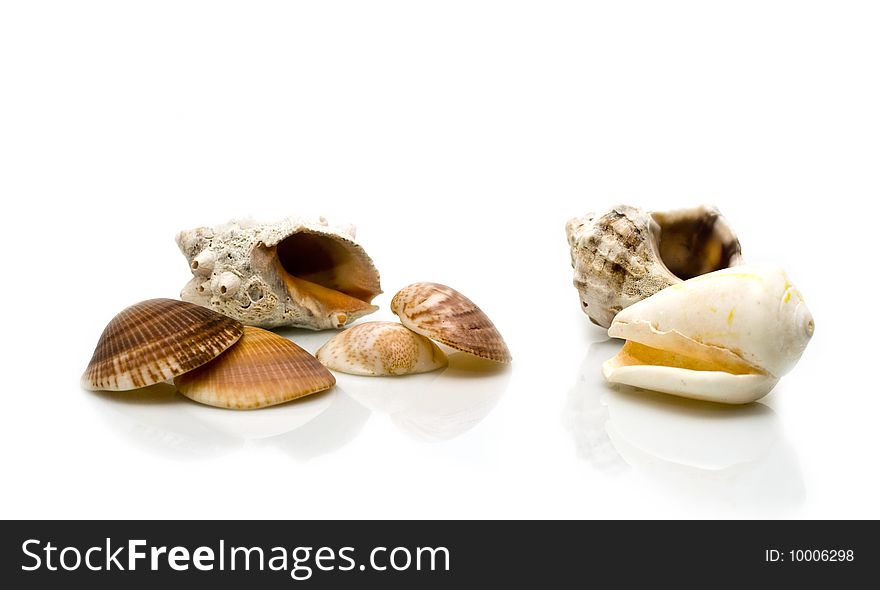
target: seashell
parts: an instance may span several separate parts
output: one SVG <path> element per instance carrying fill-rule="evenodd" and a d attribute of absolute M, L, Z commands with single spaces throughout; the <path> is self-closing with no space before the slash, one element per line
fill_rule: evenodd
<path fill-rule="evenodd" d="M 289 340 L 271 332 L 258 328 L 246 326 L 241 340 L 222 355 L 205 365 L 175 378 L 174 384 L 182 394 L 197 402 L 217 407 L 236 409 L 254 409 L 278 404 L 328 389 L 336 383 L 333 375 L 310 354 Z"/>
<path fill-rule="evenodd" d="M 335 228 L 328 226 L 325 220 L 311 221 L 291 217 L 276 223 L 258 223 L 248 220 L 240 220 L 212 228 L 201 228 L 180 232 L 177 237 L 178 246 L 189 262 L 193 277 L 181 292 L 181 299 L 210 308 L 248 325 L 265 327 L 292 326 L 314 329 L 339 328 L 377 309 L 371 302 L 381 292 L 379 274 L 369 256 L 354 240 L 354 227 Z"/>
<path fill-rule="evenodd" d="M 800 358 L 814 332 L 813 319 L 800 294 L 789 282 L 783 270 L 774 266 L 744 265 L 705 274 L 671 286 L 617 314 L 608 331 L 610 336 L 627 340 L 621 352 L 603 365 L 604 376 L 609 381 L 697 399 L 730 403 L 747 403 L 765 396 L 785 373 L 790 371 Z"/>
<path fill-rule="evenodd" d="M 399 323 L 391 322 L 367 322 L 348 329 L 332 338 L 317 351 L 317 359 L 326 366 L 334 370 L 357 375 L 379 376 L 388 375 L 403 375 L 428 372 L 445 367 L 448 362 L 446 356 L 431 340 L 410 330 Z"/>
<path fill-rule="evenodd" d="M 455 349 L 480 357 L 502 363 L 510 363 L 512 359 L 510 352 L 500 333 L 483 311 L 467 297 L 450 287 L 435 283 L 423 282 L 410 285 L 397 292 L 391 303 L 391 309 L 399 317 L 402 324 L 413 331 Z"/>
<path fill-rule="evenodd" d="M 223 315 L 190 303 L 166 299 L 152 299 L 128 307 L 111 320 L 100 337 L 92 358 L 82 378 L 82 387 L 92 390 L 120 391 L 141 388 L 165 381 L 209 362 L 235 343 L 242 336 L 242 327 L 240 323 Z"/>
<path fill-rule="evenodd" d="M 664 212 L 648 212 L 627 205 L 620 205 L 600 215 L 592 214 L 571 220 L 565 225 L 574 273 L 574 285 L 580 293 L 581 308 L 594 324 L 607 328 L 619 311 L 669 286 L 706 273 L 742 264 L 740 244 L 734 232 L 716 208 L 707 205 Z"/>

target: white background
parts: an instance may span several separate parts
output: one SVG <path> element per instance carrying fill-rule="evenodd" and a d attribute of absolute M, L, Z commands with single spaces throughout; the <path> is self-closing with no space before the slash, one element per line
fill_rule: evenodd
<path fill-rule="evenodd" d="M 0 6 L 0 197 L 3 203 L 4 342 L 1 517 L 437 517 L 878 517 L 877 255 L 880 142 L 880 14 L 872 2 L 202 2 L 5 2 Z M 391 319 L 388 304 L 396 289 L 420 279 L 449 283 L 479 303 L 503 332 L 515 357 L 511 370 L 485 374 L 456 362 L 447 373 L 397 380 L 340 377 L 335 391 L 279 408 L 243 414 L 198 406 L 161 386 L 140 394 L 93 394 L 77 385 L 104 324 L 123 307 L 148 297 L 175 296 L 191 275 L 172 238 L 180 230 L 244 216 L 273 219 L 290 214 L 313 214 L 358 225 L 359 238 L 382 272 L 384 294 L 372 319 Z M 566 219 L 618 202 L 661 208 L 705 202 L 717 204 L 739 234 L 747 260 L 780 263 L 803 293 L 816 319 L 816 335 L 798 366 L 761 404 L 731 409 L 605 387 L 598 368 L 617 348 L 580 313 L 563 228 Z M 314 351 L 330 334 L 287 330 L 284 334 Z"/>

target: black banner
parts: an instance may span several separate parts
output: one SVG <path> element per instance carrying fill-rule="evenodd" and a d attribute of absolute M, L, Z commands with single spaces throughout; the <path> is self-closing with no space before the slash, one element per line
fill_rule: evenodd
<path fill-rule="evenodd" d="M 585 586 L 600 580 L 629 586 L 648 577 L 657 583 L 707 587 L 734 582 L 760 583 L 805 581 L 838 585 L 872 579 L 877 572 L 880 547 L 875 522 L 757 522 L 727 521 L 659 522 L 567 521 L 563 522 L 405 521 L 396 522 L 246 521 L 104 521 L 88 522 L 16 521 L 3 523 L 2 563 L 4 587 L 50 587 L 82 583 L 91 588 L 118 588 L 120 584 L 181 588 L 209 582 L 219 587 L 316 588 L 380 584 L 384 587 L 448 587 L 452 584 L 581 585 Z"/>

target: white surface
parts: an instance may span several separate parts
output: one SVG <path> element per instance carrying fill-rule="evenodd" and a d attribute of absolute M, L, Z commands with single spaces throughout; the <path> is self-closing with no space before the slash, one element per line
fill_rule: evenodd
<path fill-rule="evenodd" d="M 880 146 L 879 9 L 871 2 L 646 2 L 244 3 L 5 2 L 0 9 L 0 189 L 4 206 L 4 393 L 2 517 L 659 517 L 684 516 L 879 517 L 876 268 Z M 176 296 L 190 274 L 172 239 L 179 229 L 245 215 L 272 218 L 290 213 L 314 213 L 353 223 L 383 274 L 382 310 L 370 319 L 392 319 L 387 305 L 397 288 L 420 279 L 449 283 L 479 303 L 501 329 L 515 357 L 511 370 L 485 375 L 455 363 L 447 372 L 396 381 L 341 376 L 336 390 L 274 410 L 239 414 L 197 406 L 160 386 L 142 395 L 91 394 L 77 383 L 105 323 L 124 306 L 149 297 Z M 781 263 L 809 303 L 818 328 L 800 363 L 759 406 L 722 408 L 607 388 L 598 368 L 617 349 L 580 314 L 562 226 L 568 218 L 617 201 L 658 208 L 707 201 L 721 207 L 742 240 L 747 260 Z M 290 331 L 284 333 L 314 351 L 331 334 Z"/>

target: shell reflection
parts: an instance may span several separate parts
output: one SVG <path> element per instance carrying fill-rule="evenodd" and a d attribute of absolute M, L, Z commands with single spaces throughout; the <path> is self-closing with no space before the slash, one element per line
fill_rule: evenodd
<path fill-rule="evenodd" d="M 804 502 L 804 486 L 795 452 L 785 440 L 777 414 L 767 405 L 729 406 L 677 398 L 621 385 L 609 385 L 602 378 L 600 368 L 604 359 L 621 348 L 619 342 L 608 340 L 592 343 L 568 398 L 563 419 L 574 439 L 578 454 L 600 470 L 647 480 L 650 485 L 648 493 L 668 495 L 670 502 L 746 513 L 793 509 Z"/>
<path fill-rule="evenodd" d="M 134 446 L 174 459 L 195 459 L 230 454 L 252 444 L 278 448 L 297 460 L 306 460 L 338 450 L 357 436 L 370 415 L 369 411 L 336 388 L 263 409 L 258 412 L 233 412 L 193 402 L 180 394 L 170 384 L 161 384 L 135 391 L 125 397 L 103 392 L 85 392 L 97 407 L 98 413 L 114 431 Z"/>
<path fill-rule="evenodd" d="M 427 442 L 436 442 L 453 439 L 469 431 L 488 416 L 506 390 L 512 373 L 509 366 L 478 358 L 468 354 L 456 352 L 448 355 L 449 366 L 443 371 L 402 377 L 378 379 L 345 375 L 339 375 L 339 383 L 355 400 L 378 413 L 387 414 L 398 428 L 414 438 Z"/>

